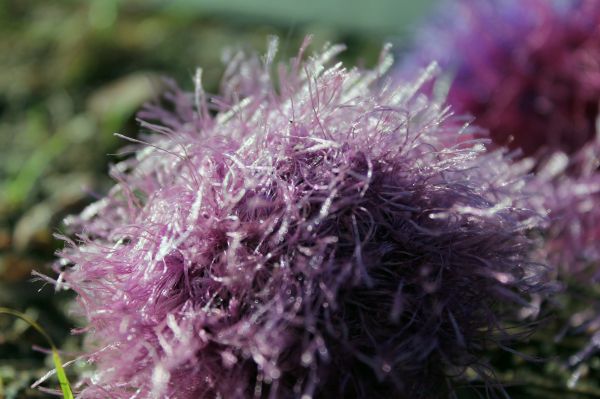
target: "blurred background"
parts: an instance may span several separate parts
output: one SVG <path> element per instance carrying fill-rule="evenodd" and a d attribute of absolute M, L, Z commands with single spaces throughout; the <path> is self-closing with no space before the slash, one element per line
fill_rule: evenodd
<path fill-rule="evenodd" d="M 414 27 L 437 0 L 302 0 L 172 0 L 168 1 L 148 0 L 0 0 L 0 305 L 21 311 L 40 323 L 56 341 L 67 360 L 76 357 L 80 340 L 69 332 L 81 324 L 69 311 L 70 297 L 68 293 L 55 293 L 52 285 L 33 280 L 32 271 L 53 275 L 50 267 L 54 253 L 62 244 L 52 236 L 64 231 L 60 221 L 67 215 L 77 212 L 112 185 L 106 174 L 110 163 L 118 159 L 113 155 L 124 143 L 112 133 L 136 136 L 135 113 L 143 103 L 161 94 L 162 76 L 172 77 L 184 88 L 192 89 L 192 77 L 197 66 L 203 66 L 206 90 L 217 92 L 223 67 L 221 59 L 224 50 L 242 48 L 265 50 L 268 35 L 280 36 L 280 58 L 292 57 L 306 33 L 314 34 L 313 50 L 328 42 L 344 42 L 349 48 L 342 58 L 348 64 L 373 65 L 384 41 L 393 41 L 400 52 Z M 510 384 L 509 392 L 515 397 L 600 398 L 598 383 L 592 379 L 569 390 L 573 372 L 560 367 L 551 337 L 559 322 L 546 326 L 550 339 L 533 340 L 518 350 L 545 357 L 546 361 L 529 364 L 508 353 L 489 355 L 504 373 L 499 377 Z M 29 386 L 53 367 L 49 356 L 34 348 L 46 345 L 41 337 L 24 323 L 5 316 L 0 316 L 0 399 L 48 397 Z M 74 378 L 84 365 L 75 365 L 67 369 Z M 45 385 L 56 386 L 55 380 Z"/>

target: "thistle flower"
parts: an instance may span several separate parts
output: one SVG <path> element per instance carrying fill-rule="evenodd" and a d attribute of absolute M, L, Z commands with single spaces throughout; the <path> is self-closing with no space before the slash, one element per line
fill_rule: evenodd
<path fill-rule="evenodd" d="M 277 84 L 272 82 L 271 67 L 276 47 L 273 43 L 264 59 L 233 57 L 227 70 L 221 95 L 207 100 L 198 72 L 195 92 L 189 95 L 174 87 L 167 97 L 170 106 L 149 105 L 140 114 L 141 126 L 150 133 L 132 156 L 111 168 L 116 184 L 108 195 L 68 221 L 79 237 L 62 251 L 60 283 L 75 291 L 85 319 L 89 359 L 97 369 L 81 383 L 81 398 L 175 397 L 179 398 L 444 397 L 451 388 L 451 377 L 470 367 L 485 376 L 489 370 L 479 355 L 488 346 L 516 338 L 514 330 L 504 328 L 525 305 L 529 293 L 542 287 L 542 269 L 528 259 L 531 243 L 525 234 L 537 216 L 518 207 L 523 180 L 498 154 L 486 154 L 480 142 L 459 142 L 448 109 L 417 92 L 428 76 L 399 88 L 380 78 L 392 62 L 386 51 L 375 70 L 347 69 L 330 61 L 343 49 L 335 45 L 304 61 L 305 44 L 288 66 L 279 66 Z"/>
<path fill-rule="evenodd" d="M 438 61 L 444 70 L 451 71 L 452 79 L 448 94 L 448 103 L 458 112 L 474 115 L 478 124 L 488 130 L 495 144 L 521 150 L 525 156 L 534 156 L 540 160 L 558 151 L 570 155 L 574 154 L 595 137 L 600 95 L 600 2 L 593 0 L 534 0 L 530 1 L 510 0 L 461 0 L 454 2 L 448 1 L 434 20 L 421 29 L 414 52 L 406 57 L 400 74 L 408 74 L 434 60 Z"/>

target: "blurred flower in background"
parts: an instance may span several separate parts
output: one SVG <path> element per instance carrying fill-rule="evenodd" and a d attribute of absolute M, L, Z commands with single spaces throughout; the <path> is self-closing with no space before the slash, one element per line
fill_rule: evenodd
<path fill-rule="evenodd" d="M 406 73 L 435 59 L 449 75 L 451 83 L 448 92 L 448 101 L 457 113 L 469 113 L 488 131 L 495 144 L 520 149 L 525 156 L 534 156 L 539 159 L 558 151 L 571 156 L 595 138 L 600 92 L 600 3 L 593 0 L 533 0 L 525 2 L 513 0 L 462 0 L 454 2 L 446 2 L 445 7 L 418 33 L 413 54 L 405 58 L 403 67 Z"/>

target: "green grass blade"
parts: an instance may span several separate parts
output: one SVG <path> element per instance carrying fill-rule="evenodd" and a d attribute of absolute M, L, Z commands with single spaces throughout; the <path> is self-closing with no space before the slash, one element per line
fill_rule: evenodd
<path fill-rule="evenodd" d="M 63 395 L 63 399 L 74 399 L 68 379 L 62 366 L 62 362 L 56 346 L 51 338 L 41 326 L 34 320 L 28 316 L 20 312 L 7 308 L 0 307 L 0 314 L 7 314 L 18 318 L 26 322 L 43 336 L 51 346 L 53 360 L 55 367 L 57 376 Z M 0 389 L 0 395 L 2 392 Z"/>
<path fill-rule="evenodd" d="M 53 348 L 53 359 L 57 374 L 57 376 L 63 395 L 64 399 L 74 399 L 68 379 L 62 365 L 62 362 L 56 349 L 57 348 Z"/>

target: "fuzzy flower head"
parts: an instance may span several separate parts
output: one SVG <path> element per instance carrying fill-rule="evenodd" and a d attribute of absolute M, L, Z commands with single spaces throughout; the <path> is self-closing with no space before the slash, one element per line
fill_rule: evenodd
<path fill-rule="evenodd" d="M 447 394 L 451 375 L 459 375 L 467 366 L 486 375 L 487 366 L 478 361 L 482 349 L 514 337 L 514 329 L 502 329 L 526 303 L 527 294 L 540 286 L 540 269 L 527 258 L 531 244 L 524 233 L 537 218 L 517 206 L 523 181 L 495 154 L 485 154 L 481 143 L 458 142 L 456 123 L 450 123 L 447 109 L 418 92 L 427 76 L 398 88 L 380 78 L 392 63 L 386 53 L 374 70 L 347 69 L 332 61 L 343 47 L 334 45 L 305 60 L 305 44 L 295 59 L 271 73 L 276 46 L 273 42 L 265 58 L 233 56 L 226 72 L 221 95 L 209 98 L 201 88 L 199 72 L 194 94 L 174 88 L 167 96 L 169 105 L 149 105 L 140 115 L 142 127 L 150 133 L 136 144 L 135 154 L 111 168 L 116 184 L 108 195 L 68 221 L 79 237 L 61 252 L 61 284 L 75 291 L 86 322 L 88 357 L 97 369 L 81 383 L 81 398 L 177 397 L 186 398 L 438 397 Z"/>
<path fill-rule="evenodd" d="M 524 155 L 542 157 L 558 151 L 571 155 L 595 137 L 600 98 L 600 3 L 596 0 L 460 0 L 446 2 L 436 19 L 422 29 L 414 53 L 407 56 L 401 74 L 408 73 L 435 60 L 453 76 L 448 95 L 448 103 L 457 111 L 475 116 L 477 124 L 488 130 L 495 144 L 522 150 Z"/>

